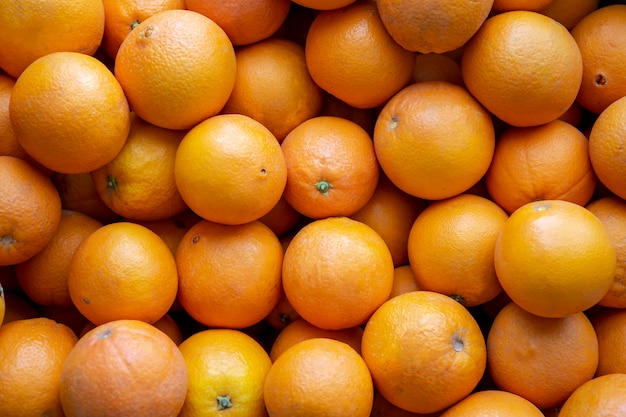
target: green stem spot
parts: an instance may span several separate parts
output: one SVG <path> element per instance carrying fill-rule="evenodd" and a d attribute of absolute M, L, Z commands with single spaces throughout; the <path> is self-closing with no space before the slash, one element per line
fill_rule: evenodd
<path fill-rule="evenodd" d="M 332 186 L 329 182 L 324 179 L 315 184 L 315 186 L 319 192 L 325 195 L 326 195 L 332 187 Z"/>
<path fill-rule="evenodd" d="M 463 305 L 464 305 L 465 300 L 464 299 L 462 296 L 455 294 L 451 295 L 450 294 L 450 299 L 451 298 L 456 301 Z"/>
<path fill-rule="evenodd" d="M 227 409 L 233 406 L 231 399 L 229 395 L 226 395 L 222 396 L 217 396 L 217 410 L 222 410 Z"/>
<path fill-rule="evenodd" d="M 135 29 L 140 23 L 139 20 L 136 20 L 132 22 L 131 26 L 131 30 Z"/>
<path fill-rule="evenodd" d="M 107 187 L 110 189 L 115 190 L 117 187 L 117 182 L 115 178 L 111 176 L 108 176 L 107 179 Z"/>

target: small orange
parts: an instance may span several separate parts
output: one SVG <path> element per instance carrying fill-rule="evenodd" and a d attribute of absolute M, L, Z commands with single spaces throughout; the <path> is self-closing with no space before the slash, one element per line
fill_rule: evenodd
<path fill-rule="evenodd" d="M 64 362 L 77 341 L 77 337 L 69 327 L 46 318 L 36 318 L 13 321 L 0 326 L 0 372 L 2 379 L 0 386 L 0 413 L 3 417 L 44 416 L 59 417 L 63 415 L 59 393 L 60 376 Z"/>
<path fill-rule="evenodd" d="M 349 5 L 355 2 L 355 0 L 293 0 L 293 3 L 295 3 L 305 7 L 317 10 L 327 10 L 338 9 Z"/>
<path fill-rule="evenodd" d="M 548 6 L 556 0 L 494 0 L 492 10 L 497 13 L 518 10 L 534 11 L 536 12 Z"/>
<path fill-rule="evenodd" d="M 608 308 L 600 311 L 590 316 L 598 341 L 599 357 L 599 361 L 595 376 L 600 376 L 613 373 L 626 373 L 626 310 L 620 308 L 616 309 Z"/>
<path fill-rule="evenodd" d="M 414 273 L 412 270 L 410 265 L 406 264 L 407 265 L 396 266 L 394 269 L 394 279 L 391 293 L 389 297 L 390 299 L 398 295 L 408 292 L 420 290 Z"/>
<path fill-rule="evenodd" d="M 37 305 L 41 317 L 47 318 L 68 326 L 76 335 L 80 337 L 80 333 L 83 328 L 88 322 L 88 321 L 73 304 L 68 307 Z"/>
<path fill-rule="evenodd" d="M 185 361 L 178 347 L 166 334 L 147 323 L 135 320 L 117 320 L 98 326 L 81 337 L 65 360 L 60 379 L 60 395 L 65 417 L 92 416 L 138 416 L 169 417 L 177 415 L 181 409 L 186 395 L 188 383 L 188 374 Z"/>
<path fill-rule="evenodd" d="M 415 65 L 411 80 L 412 82 L 435 81 L 444 81 L 461 86 L 465 84 L 464 83 L 459 62 L 447 55 L 434 53 L 427 53 L 423 54 L 417 54 L 415 60 Z"/>
<path fill-rule="evenodd" d="M 362 356 L 371 372 L 377 390 L 390 402 L 400 408 L 416 413 L 429 413 L 441 411 L 470 394 L 478 384 L 485 370 L 486 362 L 486 352 L 485 341 L 477 322 L 463 306 L 449 297 L 431 291 L 413 291 L 391 298 L 378 308 L 366 324 L 362 339 Z"/>
<path fill-rule="evenodd" d="M 147 221 L 134 221 L 134 222 L 146 227 L 154 232 L 162 238 L 170 249 L 173 255 L 176 255 L 177 248 L 185 234 L 194 224 L 201 220 L 201 218 L 191 210 L 186 210 L 181 213 L 163 220 Z"/>
<path fill-rule="evenodd" d="M 126 319 L 135 319 L 153 323 L 166 314 L 176 298 L 178 283 L 178 277 L 174 257 L 166 243 L 155 233 L 143 226 L 128 222 L 119 222 L 104 225 L 85 238 L 75 251 L 70 264 L 68 279 L 68 286 L 71 299 L 82 314 L 94 324 L 99 325 L 113 320 Z"/>
<path fill-rule="evenodd" d="M 256 220 L 268 213 L 280 201 L 287 179 L 287 169 L 284 156 L 279 143 L 270 131 L 261 124 L 248 116 L 237 114 L 222 114 L 210 118 L 198 124 L 187 133 L 179 145 L 175 158 L 174 173 L 177 187 L 188 207 L 207 220 L 225 224 L 241 224 Z"/>
<path fill-rule="evenodd" d="M 354 122 L 335 116 L 318 116 L 303 122 L 290 132 L 281 144 L 287 170 L 287 180 L 283 195 L 286 201 L 296 210 L 307 217 L 317 219 L 333 216 L 350 216 L 363 207 L 370 199 L 375 192 L 379 175 L 379 168 L 371 138 L 364 129 Z"/>
<path fill-rule="evenodd" d="M 538 11 L 538 12 L 554 19 L 570 30 L 584 17 L 598 8 L 600 0 L 554 0 L 544 8 Z"/>
<path fill-rule="evenodd" d="M 152 324 L 156 329 L 160 330 L 172 339 L 172 340 L 176 345 L 180 345 L 184 340 L 181 328 L 171 315 L 168 313 L 163 316 L 158 320 Z M 97 327 L 96 325 L 88 321 L 88 322 L 84 324 L 79 333 L 79 338 L 83 336 L 93 329 Z"/>
<path fill-rule="evenodd" d="M 440 417 L 477 417 L 494 416 L 523 417 L 544 417 L 542 411 L 529 401 L 521 396 L 509 392 L 490 389 L 490 390 L 474 392 L 445 411 Z"/>
<path fill-rule="evenodd" d="M 14 291 L 4 291 L 5 313 L 3 323 L 6 324 L 15 321 L 26 319 L 38 318 L 42 316 L 39 310 L 39 306 L 36 304 L 21 292 L 13 290 Z"/>
<path fill-rule="evenodd" d="M 223 107 L 232 91 L 236 75 L 236 61 L 232 43 L 222 28 L 209 18 L 192 10 L 163 10 L 147 18 L 128 34 L 120 46 L 115 60 L 114 73 L 122 86 L 133 110 L 144 120 L 158 126 L 171 129 L 188 129 L 209 117 L 217 114 Z"/>
<path fill-rule="evenodd" d="M 422 413 L 414 413 L 398 407 L 387 400 L 380 392 L 376 390 L 374 395 L 374 399 L 371 417 L 440 417 L 441 412 L 429 413 L 426 414 Z"/>
<path fill-rule="evenodd" d="M 336 416 L 369 417 L 372 408 L 374 389 L 371 375 L 365 362 L 355 350 L 345 343 L 330 338 L 312 338 L 297 343 L 285 351 L 272 365 L 267 375 L 264 386 L 264 399 L 269 417 L 289 416 L 293 417 Z"/>
<path fill-rule="evenodd" d="M 299 221 L 303 219 L 303 215 L 293 208 L 286 200 L 283 195 L 272 209 L 258 220 L 266 225 L 279 237 L 285 236 L 289 232 L 296 227 Z"/>
<path fill-rule="evenodd" d="M 626 396 L 626 374 L 622 373 L 616 373 L 597 377 L 581 385 L 567 400 L 563 405 L 559 413 L 559 417 L 600 416 L 620 416 L 626 414 L 626 403 L 624 399 Z"/>
<path fill-rule="evenodd" d="M 282 330 L 291 323 L 295 321 L 300 317 L 291 304 L 285 294 L 281 287 L 281 295 L 276 305 L 268 315 L 264 319 L 271 327 L 277 330 Z"/>
<path fill-rule="evenodd" d="M 378 112 L 378 108 L 358 108 L 351 105 L 324 91 L 324 101 L 320 115 L 325 116 L 334 116 L 346 119 L 356 123 L 364 129 L 371 136 L 373 133 L 375 123 Z"/>
<path fill-rule="evenodd" d="M 10 98 L 16 79 L 0 72 L 0 155 L 5 155 L 17 157 L 32 162 L 32 159 L 19 143 L 14 130 L 11 124 L 9 110 Z"/>

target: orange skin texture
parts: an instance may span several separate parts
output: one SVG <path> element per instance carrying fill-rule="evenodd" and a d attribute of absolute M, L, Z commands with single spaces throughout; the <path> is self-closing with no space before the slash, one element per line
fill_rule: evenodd
<path fill-rule="evenodd" d="M 504 415 L 512 417 L 544 417 L 542 411 L 529 401 L 523 397 L 506 391 L 490 390 L 486 390 L 473 393 L 442 413 L 440 417 L 466 417 L 497 416 Z"/>
<path fill-rule="evenodd" d="M 5 155 L 17 157 L 32 162 L 32 158 L 27 153 L 21 146 L 18 141 L 10 120 L 9 106 L 11 94 L 16 80 L 11 76 L 4 74 L 0 74 L 0 137 L 3 139 L 0 142 L 0 155 Z"/>
<path fill-rule="evenodd" d="M 389 298 L 392 298 L 398 295 L 403 294 L 407 292 L 416 291 L 420 289 L 418 286 L 416 278 L 409 264 L 398 266 L 394 267 L 394 280 L 392 290 Z"/>
<path fill-rule="evenodd" d="M 293 2 L 302 6 L 313 9 L 318 10 L 329 10 L 336 9 L 347 6 L 355 2 L 355 0 L 294 0 Z"/>
<path fill-rule="evenodd" d="M 526 0 L 493 0 L 493 11 L 498 12 L 498 13 L 503 12 L 517 10 L 538 11 L 548 6 L 556 0 L 534 0 L 530 1 Z"/>
<path fill-rule="evenodd" d="M 621 373 L 617 373 L 594 378 L 581 386 L 570 396 L 562 407 L 559 413 L 559 417 L 573 417 L 587 415 L 595 415 L 618 416 L 626 413 L 626 405 L 623 400 L 626 393 L 626 374 Z"/>
<path fill-rule="evenodd" d="M 585 16 L 597 9 L 599 5 L 599 0 L 553 0 L 548 6 L 538 11 L 538 12 L 554 19 L 570 30 Z"/>
<path fill-rule="evenodd" d="M 599 376 L 616 373 L 626 373 L 626 344 L 624 343 L 626 338 L 626 310 L 620 309 L 607 308 L 601 310 L 597 313 L 590 316 L 598 340 L 599 356 L 599 361 L 595 376 Z"/>
<path fill-rule="evenodd" d="M 434 53 L 429 53 L 425 54 L 417 54 L 415 60 L 415 65 L 411 81 L 413 82 L 432 81 L 444 81 L 461 86 L 464 86 L 460 65 L 458 61 L 447 55 Z"/>

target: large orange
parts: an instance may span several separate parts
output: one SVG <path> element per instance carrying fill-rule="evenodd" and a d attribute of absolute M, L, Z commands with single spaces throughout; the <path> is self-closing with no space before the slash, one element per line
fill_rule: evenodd
<path fill-rule="evenodd" d="M 145 19 L 126 37 L 120 46 L 115 61 L 114 72 L 125 92 L 132 108 L 140 117 L 157 126 L 173 129 L 188 129 L 205 119 L 218 113 L 223 107 L 232 91 L 236 75 L 236 63 L 233 45 L 224 31 L 211 19 L 193 11 L 173 9 L 160 12 Z"/>
<path fill-rule="evenodd" d="M 485 341 L 477 322 L 463 306 L 448 296 L 428 291 L 413 291 L 392 298 L 379 307 L 366 324 L 362 340 L 362 355 L 370 370 L 377 390 L 394 405 L 415 413 L 429 413 L 441 411 L 470 394 L 478 384 L 485 370 L 486 362 L 486 352 Z"/>
<path fill-rule="evenodd" d="M 501 13 L 489 18 L 481 27 L 476 34 L 464 47 L 461 64 L 463 78 L 468 89 L 485 107 L 497 117 L 510 125 L 519 126 L 530 126 L 543 124 L 558 118 L 568 109 L 575 100 L 581 83 L 583 71 L 583 60 L 575 40 L 566 28 L 551 18 L 532 11 L 513 11 Z"/>
<path fill-rule="evenodd" d="M 626 403 L 623 398 L 626 398 L 626 374 L 622 373 L 616 373 L 597 377 L 581 385 L 567 400 L 563 405 L 559 413 L 559 417 L 600 416 L 620 416 L 626 414 Z"/>
<path fill-rule="evenodd" d="M 526 204 L 511 214 L 502 228 L 495 247 L 495 265 L 498 278 L 504 290 L 512 300 L 531 313 L 547 317 L 561 317 L 588 309 L 602 299 L 612 285 L 616 267 L 616 256 L 613 244 L 604 225 L 592 212 L 577 204 L 561 200 L 546 200 Z"/>
<path fill-rule="evenodd" d="M 182 407 L 188 387 L 188 374 L 186 364 L 182 355 L 176 344 L 164 333 L 153 326 L 142 321 L 130 320 L 117 320 L 98 326 L 81 337 L 65 360 L 60 380 L 60 395 L 65 417 L 92 416 L 141 416 L 164 417 L 176 416 Z"/>
<path fill-rule="evenodd" d="M 626 374 L 626 309 L 620 308 L 616 309 L 612 308 L 607 308 L 591 315 L 590 318 L 597 336 L 599 353 L 599 361 L 595 376 L 598 376 L 615 373 L 622 373 Z"/>
<path fill-rule="evenodd" d="M 239 114 L 222 114 L 210 118 L 200 123 L 189 131 L 180 143 L 176 154 L 174 170 L 176 185 L 186 204 L 201 217 L 211 221 L 227 224 L 241 224 L 256 220 L 269 212 L 280 201 L 287 179 L 287 168 L 281 147 L 273 134 L 259 122 L 247 116 Z"/>
<path fill-rule="evenodd" d="M 375 2 L 370 0 L 359 0 L 343 8 L 321 11 L 314 19 L 307 34 L 305 48 L 306 63 L 312 78 L 322 89 L 351 105 L 358 108 L 370 108 L 382 105 L 394 94 L 409 82 L 414 65 L 415 54 L 403 48 L 392 39 L 381 21 Z"/>
<path fill-rule="evenodd" d="M 505 391 L 491 389 L 472 393 L 442 413 L 440 417 L 476 417 L 497 416 L 520 417 L 544 417 L 542 411 L 529 401 L 521 396 Z"/>
<path fill-rule="evenodd" d="M 77 337 L 69 327 L 46 318 L 34 318 L 15 321 L 3 324 L 0 328 L 0 373 L 0 415 L 5 417 L 42 416 L 63 417 L 59 392 L 60 377 L 64 362 L 77 341 Z"/>
<path fill-rule="evenodd" d="M 83 53 L 89 55 L 94 54 L 100 45 L 104 30 L 105 18 L 102 0 L 54 0 L 43 2 L 36 0 L 3 1 L 0 5 L 0 37 L 3 41 L 0 46 L 0 67 L 10 75 L 17 78 L 28 65 L 37 59 L 49 53 L 67 51 Z"/>
<path fill-rule="evenodd" d="M 421 198 L 432 200 L 452 197 L 466 191 L 480 180 L 486 172 L 492 159 L 495 142 L 494 126 L 490 114 L 463 87 L 442 81 L 432 81 L 413 84 L 405 88 L 388 101 L 380 113 L 376 122 L 373 139 L 377 157 L 383 171 L 396 186 L 408 194 Z"/>
<path fill-rule="evenodd" d="M 86 172 L 99 168 L 113 159 L 123 146 L 130 128 L 130 113 L 128 103 L 120 85 L 108 68 L 94 57 L 76 52 L 56 52 L 41 57 L 27 67 L 16 82 L 10 100 L 10 119 L 20 144 L 35 160 L 53 171 L 67 173 L 77 173 Z"/>
<path fill-rule="evenodd" d="M 569 31 L 584 17 L 598 8 L 600 0 L 554 0 L 538 12 L 554 19 L 565 26 Z"/>
<path fill-rule="evenodd" d="M 346 217 L 330 217 L 311 222 L 297 232 L 287 247 L 284 257 L 282 271 L 283 288 L 288 299 L 300 316 L 315 326 L 325 329 L 339 329 L 357 326 L 366 322 L 371 315 L 389 296 L 393 283 L 394 267 L 390 252 L 382 238 L 369 226 Z"/>

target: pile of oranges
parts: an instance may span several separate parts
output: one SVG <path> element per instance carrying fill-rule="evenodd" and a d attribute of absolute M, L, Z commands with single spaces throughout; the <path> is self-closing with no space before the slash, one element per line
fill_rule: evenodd
<path fill-rule="evenodd" d="M 596 0 L 64 0 L 14 0 L 0 5 L 0 416 L 300 417 L 459 416 L 557 417 L 626 415 L 626 5 Z"/>

